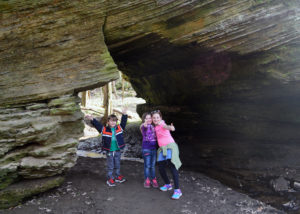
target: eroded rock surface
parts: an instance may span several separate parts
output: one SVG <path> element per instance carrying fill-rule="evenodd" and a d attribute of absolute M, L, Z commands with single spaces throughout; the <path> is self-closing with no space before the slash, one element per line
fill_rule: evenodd
<path fill-rule="evenodd" d="M 150 109 L 159 108 L 163 111 L 165 118 L 176 125 L 178 133 L 196 136 L 187 145 L 180 144 L 186 163 L 192 163 L 213 174 L 230 175 L 234 177 L 242 172 L 242 177 L 273 176 L 281 175 L 285 178 L 299 181 L 298 164 L 299 160 L 297 143 L 300 139 L 300 122 L 299 117 L 300 97 L 299 72 L 300 4 L 299 0 L 249 0 L 228 1 L 224 0 L 195 0 L 87 1 L 41 1 L 0 1 L 0 78 L 1 134 L 0 165 L 1 189 L 20 178 L 38 178 L 62 173 L 74 164 L 77 139 L 82 131 L 81 116 L 75 96 L 78 91 L 101 86 L 118 77 L 117 65 L 129 78 L 138 95 L 147 100 L 147 105 L 138 107 L 140 113 Z M 197 141 L 204 136 L 231 139 L 227 141 Z M 56 99 L 63 100 L 60 104 L 55 104 Z M 286 174 L 287 170 L 295 173 Z"/>
<path fill-rule="evenodd" d="M 148 105 L 165 107 L 167 116 L 180 124 L 194 124 L 199 132 L 210 134 L 214 132 L 257 140 L 287 140 L 292 141 L 300 139 L 299 130 L 299 79 L 300 56 L 299 52 L 300 22 L 298 18 L 300 1 L 240 1 L 191 1 L 183 3 L 183 1 L 165 1 L 140 5 L 131 14 L 121 13 L 108 14 L 106 25 L 104 29 L 106 41 L 113 57 L 121 70 L 127 74 L 138 95 L 146 99 Z M 124 17 L 121 25 L 114 20 L 120 16 Z M 124 3 L 119 6 L 124 9 L 130 6 Z M 148 109 L 140 107 L 140 112 Z"/>
<path fill-rule="evenodd" d="M 46 183 L 32 191 L 19 191 L 18 196 L 10 203 L 7 196 L 13 195 L 15 191 L 6 186 L 18 181 L 20 187 L 24 179 L 37 179 L 46 177 L 50 179 L 54 176 L 62 174 L 74 165 L 77 158 L 76 154 L 78 138 L 82 136 L 83 131 L 82 114 L 79 107 L 79 102 L 76 93 L 83 90 L 101 86 L 119 77 L 119 72 L 106 47 L 103 34 L 103 27 L 105 20 L 105 9 L 107 5 L 106 1 L 83 2 L 79 1 L 43 1 L 0 1 L 0 67 L 0 140 L 1 144 L 0 153 L 0 204 L 2 208 L 14 205 L 24 198 L 55 187 Z"/>
<path fill-rule="evenodd" d="M 299 156 L 300 148 L 298 144 L 300 137 L 300 81 L 300 21 L 300 1 L 242 1 L 205 1 L 157 1 L 142 5 L 137 4 L 132 16 L 124 12 L 120 14 L 123 18 L 121 28 L 116 20 L 120 13 L 116 11 L 108 16 L 104 32 L 109 51 L 121 70 L 129 76 L 130 80 L 138 95 L 146 99 L 147 104 L 138 106 L 138 113 L 159 109 L 163 112 L 165 121 L 175 123 L 177 136 L 184 164 L 192 168 L 206 173 L 238 188 L 247 189 L 255 189 L 259 191 L 269 185 L 270 181 L 281 176 L 288 181 L 299 180 Z M 119 6 L 127 9 L 129 5 L 124 3 Z M 271 195 L 273 190 L 268 190 Z"/>
<path fill-rule="evenodd" d="M 78 97 L 70 96 L 65 96 L 58 98 L 49 100 L 45 102 L 25 104 L 14 108 L 4 109 L 0 108 L 0 119 L 1 117 L 0 128 L 1 145 L 0 154 L 0 189 L 4 189 L 9 185 L 18 181 L 22 182 L 23 179 L 35 179 L 54 176 L 62 173 L 73 166 L 77 161 L 76 149 L 78 142 L 78 138 L 82 136 L 83 123 L 82 122 L 82 114 L 78 104 L 80 100 Z M 4 197 L 10 189 L 1 191 L 1 200 L 0 207 L 11 206 Z M 39 190 L 44 191 L 48 189 L 45 187 L 53 188 L 53 185 L 47 185 Z M 21 193 L 27 191 L 21 191 L 17 198 L 22 199 Z M 32 193 L 39 193 L 37 187 Z M 31 196 L 27 193 L 23 196 Z M 18 200 L 13 200 L 15 204 Z"/>
<path fill-rule="evenodd" d="M 102 29 L 105 21 L 105 1 L 96 1 L 87 3 L 79 1 L 52 1 L 45 0 L 41 1 L 19 2 L 5 1 L 1 1 L 1 7 L 0 62 L 1 66 L 0 81 L 1 90 L 0 99 L 1 105 L 35 101 L 59 96 L 67 93 L 70 94 L 84 89 L 103 85 L 107 82 L 118 78 L 117 68 L 112 60 L 104 42 L 104 38 Z"/>

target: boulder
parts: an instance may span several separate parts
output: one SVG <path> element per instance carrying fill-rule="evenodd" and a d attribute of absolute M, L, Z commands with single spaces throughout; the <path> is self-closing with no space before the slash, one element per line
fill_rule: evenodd
<path fill-rule="evenodd" d="M 284 191 L 288 191 L 290 188 L 290 182 L 284 178 L 282 177 L 281 177 L 271 180 L 270 184 L 274 190 L 274 191 L 279 192 Z"/>

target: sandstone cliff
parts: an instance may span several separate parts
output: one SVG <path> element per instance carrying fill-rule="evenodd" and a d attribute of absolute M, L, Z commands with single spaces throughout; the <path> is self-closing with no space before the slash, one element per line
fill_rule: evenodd
<path fill-rule="evenodd" d="M 150 1 L 144 4 L 137 4 L 131 15 L 125 12 L 114 11 L 108 14 L 104 32 L 109 51 L 120 69 L 128 75 L 138 95 L 146 99 L 148 103 L 138 107 L 139 114 L 154 109 L 161 109 L 166 120 L 175 124 L 177 137 L 185 165 L 198 169 L 240 188 L 262 178 L 267 181 L 265 185 L 273 178 L 281 175 L 290 181 L 299 180 L 298 165 L 300 148 L 298 144 L 300 137 L 300 107 L 300 39 L 299 0 L 291 1 L 207 1 Z M 130 5 L 124 3 L 119 6 L 122 11 L 127 9 Z M 122 22 L 115 20 L 122 16 Z"/>
<path fill-rule="evenodd" d="M 24 198 L 56 186 L 64 180 L 59 176 L 75 164 L 77 158 L 76 151 L 78 140 L 83 131 L 82 114 L 79 107 L 79 101 L 76 94 L 80 91 L 87 89 L 101 86 L 112 80 L 117 79 L 119 75 L 117 67 L 112 59 L 104 41 L 103 30 L 106 2 L 102 1 L 89 2 L 79 1 L 0 1 L 0 91 L 0 140 L 1 144 L 0 153 L 0 190 L 0 207 L 8 207 L 17 203 Z M 36 179 L 37 185 L 25 190 L 9 185 L 24 179 Z"/>
<path fill-rule="evenodd" d="M 294 171 L 286 177 L 299 180 L 298 165 L 298 146 L 300 122 L 299 117 L 300 98 L 299 75 L 300 0 L 266 0 L 190 0 L 74 1 L 56 1 L 44 0 L 19 2 L 11 1 L 0 1 L 0 107 L 0 143 L 0 173 L 1 189 L 23 178 L 39 178 L 57 175 L 74 165 L 77 140 L 82 132 L 82 120 L 76 96 L 77 92 L 102 85 L 118 77 L 118 68 L 128 76 L 138 95 L 147 100 L 147 105 L 138 107 L 140 112 L 155 108 L 161 108 L 167 120 L 172 120 L 177 127 L 178 134 L 191 130 L 199 138 L 216 136 L 237 141 L 198 141 L 181 146 L 186 163 L 192 159 L 202 167 L 212 166 L 212 175 L 220 169 L 234 176 L 239 173 L 263 175 L 266 170 L 269 176 L 285 175 L 286 170 Z M 196 148 L 200 155 L 192 156 L 187 155 Z M 1 201 L 3 207 L 12 204 Z"/>

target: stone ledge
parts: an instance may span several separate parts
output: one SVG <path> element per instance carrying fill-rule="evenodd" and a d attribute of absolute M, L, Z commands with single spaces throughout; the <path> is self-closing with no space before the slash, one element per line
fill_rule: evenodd
<path fill-rule="evenodd" d="M 62 184 L 63 180 L 64 182 L 64 177 L 60 176 L 56 176 L 54 177 L 31 180 L 25 180 L 14 184 L 9 186 L 9 187 L 4 190 L 0 191 L 0 209 L 3 209 L 18 205 L 24 199 L 32 196 L 46 191 L 53 188 L 57 187 Z"/>

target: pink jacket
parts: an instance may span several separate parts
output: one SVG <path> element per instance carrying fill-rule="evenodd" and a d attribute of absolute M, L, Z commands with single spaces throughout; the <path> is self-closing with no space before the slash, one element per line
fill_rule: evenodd
<path fill-rule="evenodd" d="M 166 125 L 164 121 L 162 120 L 160 124 L 156 126 L 155 125 L 155 130 L 156 134 L 159 147 L 165 146 L 166 145 L 170 143 L 174 143 L 175 142 L 169 130 L 163 128 L 164 125 Z"/>

